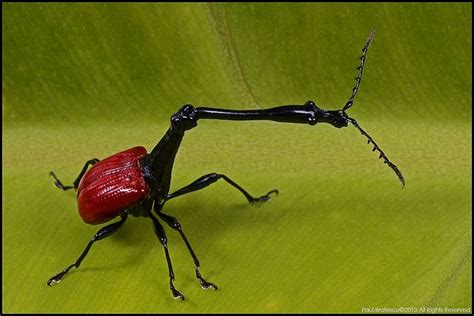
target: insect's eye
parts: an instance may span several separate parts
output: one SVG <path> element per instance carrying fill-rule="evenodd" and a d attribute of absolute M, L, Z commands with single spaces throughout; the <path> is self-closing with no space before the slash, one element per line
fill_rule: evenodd
<path fill-rule="evenodd" d="M 340 116 L 345 120 L 349 119 L 348 118 L 348 116 L 345 111 L 339 110 L 341 111 L 338 111 Z"/>

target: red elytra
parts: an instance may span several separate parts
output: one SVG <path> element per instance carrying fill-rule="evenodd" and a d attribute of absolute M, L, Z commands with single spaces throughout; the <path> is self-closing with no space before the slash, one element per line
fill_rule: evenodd
<path fill-rule="evenodd" d="M 139 159 L 147 154 L 146 148 L 138 146 L 118 153 L 96 163 L 92 168 L 88 170 L 79 183 L 77 194 L 78 206 L 80 215 L 84 221 L 89 224 L 100 224 L 106 222 L 119 215 L 120 211 L 124 210 L 144 198 L 148 194 L 149 190 L 140 167 Z"/>

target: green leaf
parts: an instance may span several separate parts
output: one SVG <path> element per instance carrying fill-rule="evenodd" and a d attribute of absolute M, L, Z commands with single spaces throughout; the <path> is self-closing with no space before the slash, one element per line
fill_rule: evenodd
<path fill-rule="evenodd" d="M 472 5 L 467 3 L 30 3 L 2 3 L 2 101 L 3 127 L 2 200 L 3 310 L 9 313 L 294 313 L 328 312 L 361 313 L 366 308 L 430 308 L 472 308 L 472 144 Z M 167 228 L 177 288 L 187 297 L 183 303 L 172 299 L 168 286 L 168 272 L 163 251 L 147 218 L 131 218 L 119 233 L 95 244 L 79 269 L 73 269 L 61 283 L 49 288 L 45 281 L 75 261 L 99 227 L 84 224 L 79 217 L 74 193 L 58 191 L 48 173 L 53 170 L 66 185 L 74 180 L 86 160 L 105 157 L 140 144 L 151 150 L 169 126 L 169 117 L 183 104 L 240 109 L 262 108 L 313 100 L 324 109 L 340 109 L 350 96 L 363 44 L 372 28 L 377 32 L 367 55 L 362 83 L 353 107 L 348 111 L 372 136 L 404 174 L 407 183 L 404 189 L 355 128 L 335 129 L 328 125 L 307 126 L 264 122 L 200 122 L 197 128 L 187 133 L 174 164 L 172 189 L 177 189 L 210 172 L 224 173 L 257 197 L 277 187 L 281 193 L 263 204 L 249 205 L 239 192 L 223 182 L 169 202 L 164 211 L 178 218 L 201 263 L 202 276 L 219 286 L 219 291 L 203 291 L 195 277 L 193 263 L 178 233 Z"/>

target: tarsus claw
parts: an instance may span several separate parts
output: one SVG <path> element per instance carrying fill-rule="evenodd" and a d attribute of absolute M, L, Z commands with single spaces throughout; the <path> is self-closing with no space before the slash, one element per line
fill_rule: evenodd
<path fill-rule="evenodd" d="M 216 285 L 210 282 L 208 282 L 204 280 L 200 280 L 201 286 L 202 288 L 206 290 L 210 288 L 211 287 L 215 289 L 213 290 L 217 290 L 219 288 Z"/>
<path fill-rule="evenodd" d="M 183 302 L 185 299 L 185 298 L 180 292 L 175 289 L 172 289 L 173 298 L 176 299 L 180 298 Z"/>
<path fill-rule="evenodd" d="M 252 203 L 256 202 L 267 201 L 271 199 L 270 194 L 275 193 L 275 194 L 279 194 L 279 191 L 276 189 L 269 191 L 268 193 L 258 198 L 252 198 L 254 199 L 250 202 Z"/>

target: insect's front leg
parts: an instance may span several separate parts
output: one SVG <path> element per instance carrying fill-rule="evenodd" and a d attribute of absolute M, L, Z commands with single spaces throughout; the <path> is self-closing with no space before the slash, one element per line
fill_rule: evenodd
<path fill-rule="evenodd" d="M 270 191 L 266 194 L 259 197 L 255 197 L 251 195 L 243 188 L 224 174 L 212 173 L 211 174 L 207 174 L 197 179 L 190 184 L 170 194 L 168 194 L 163 198 L 167 201 L 182 195 L 190 193 L 195 191 L 200 190 L 221 179 L 225 180 L 229 184 L 240 191 L 245 197 L 249 203 L 261 202 L 270 200 L 270 194 L 274 193 L 278 195 L 279 191 L 275 189 Z"/>
<path fill-rule="evenodd" d="M 207 289 L 212 288 L 217 291 L 217 286 L 213 283 L 206 281 L 202 276 L 199 269 L 200 268 L 200 264 L 198 259 L 183 231 L 181 225 L 177 220 L 177 219 L 169 215 L 165 214 L 161 212 L 161 207 L 155 210 L 160 218 L 166 222 L 172 229 L 177 230 L 180 234 L 188 249 L 194 261 L 196 277 L 197 277 L 203 289 Z"/>

